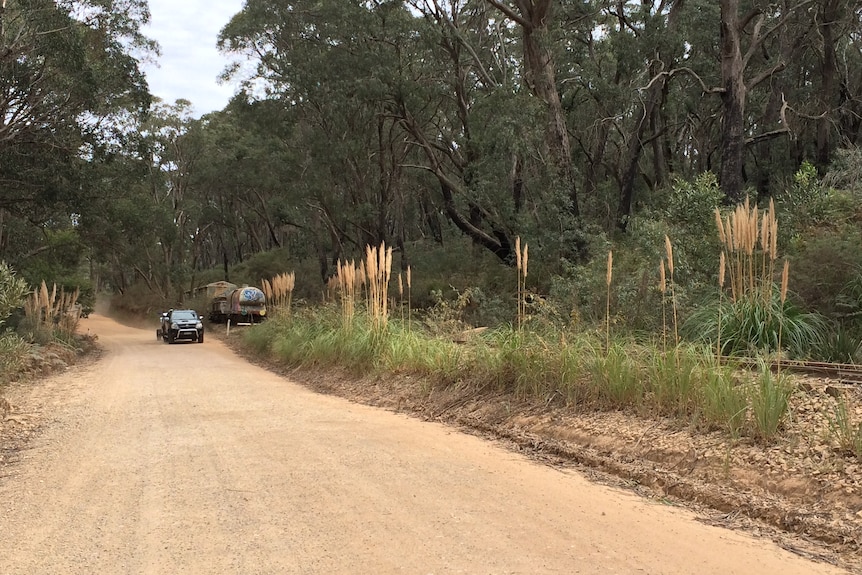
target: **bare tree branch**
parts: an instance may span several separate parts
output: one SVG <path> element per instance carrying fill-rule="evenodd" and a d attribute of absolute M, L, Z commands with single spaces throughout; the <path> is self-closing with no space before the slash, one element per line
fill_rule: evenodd
<path fill-rule="evenodd" d="M 779 114 L 780 122 L 782 127 L 771 131 L 762 133 L 746 139 L 744 144 L 747 146 L 753 145 L 779 136 L 793 133 L 787 121 L 786 114 L 789 107 L 787 102 L 783 93 L 782 94 L 782 105 Z"/>
<path fill-rule="evenodd" d="M 747 89 L 751 89 L 758 85 L 776 73 L 784 69 L 787 65 L 783 62 L 780 62 L 772 68 L 768 70 L 763 71 L 752 79 L 747 86 Z"/>
<path fill-rule="evenodd" d="M 530 30 L 532 26 L 530 22 L 507 6 L 496 0 L 484 0 L 489 4 L 495 7 L 510 19 L 526 29 Z"/>
<path fill-rule="evenodd" d="M 669 78 L 679 73 L 684 73 L 693 77 L 701 86 L 703 92 L 710 94 L 719 94 L 725 92 L 725 88 L 717 87 L 709 88 L 695 71 L 688 67 L 682 67 L 662 72 L 655 75 L 646 86 L 637 88 L 638 91 L 645 91 L 650 89 L 654 83 L 664 77 Z"/>

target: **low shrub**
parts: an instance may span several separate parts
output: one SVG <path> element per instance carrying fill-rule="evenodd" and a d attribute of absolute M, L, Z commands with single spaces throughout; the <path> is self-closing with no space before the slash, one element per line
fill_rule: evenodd
<path fill-rule="evenodd" d="M 17 335 L 10 333 L 0 335 L 0 383 L 5 383 L 15 378 L 18 373 L 24 368 L 31 346 Z"/>

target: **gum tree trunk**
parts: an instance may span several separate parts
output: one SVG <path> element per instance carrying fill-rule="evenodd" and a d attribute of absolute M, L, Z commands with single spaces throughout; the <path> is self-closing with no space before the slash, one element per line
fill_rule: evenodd
<path fill-rule="evenodd" d="M 744 144 L 744 119 L 746 96 L 747 91 L 743 77 L 744 69 L 740 33 L 740 22 L 738 14 L 738 0 L 720 0 L 721 16 L 721 39 L 722 113 L 720 148 L 721 153 L 720 184 L 728 200 L 735 203 L 741 200 Z"/>

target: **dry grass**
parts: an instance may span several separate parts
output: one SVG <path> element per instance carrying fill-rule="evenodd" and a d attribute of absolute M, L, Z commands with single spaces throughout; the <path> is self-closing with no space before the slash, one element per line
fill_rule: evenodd
<path fill-rule="evenodd" d="M 667 322 L 666 303 L 667 285 L 665 261 L 661 258 L 659 268 L 659 283 L 658 288 L 661 294 L 662 308 L 662 332 L 661 336 L 662 342 L 662 348 L 666 353 L 667 345 Z"/>
<path fill-rule="evenodd" d="M 367 297 L 369 318 L 374 328 L 385 328 L 388 321 L 389 284 L 391 276 L 392 255 L 393 251 L 391 247 L 387 247 L 383 241 L 379 247 L 367 246 L 365 266 L 367 289 Z"/>
<path fill-rule="evenodd" d="M 665 235 L 665 245 L 667 269 L 669 273 L 668 284 L 670 288 L 671 300 L 673 315 L 674 340 L 675 346 L 678 346 L 680 341 L 678 323 L 678 315 L 675 292 L 674 269 L 674 259 L 672 243 L 669 236 Z"/>
<path fill-rule="evenodd" d="M 521 239 L 518 235 L 515 242 L 517 277 L 517 327 L 520 332 L 526 315 L 526 279 L 528 275 L 528 259 L 529 255 L 528 246 L 525 242 L 522 252 L 521 243 Z"/>
<path fill-rule="evenodd" d="M 611 287 L 613 276 L 613 250 L 608 251 L 606 278 L 606 290 L 607 288 L 606 301 L 606 350 L 610 351 L 610 311 Z"/>
<path fill-rule="evenodd" d="M 406 270 L 407 292 L 408 324 L 408 332 L 411 331 L 412 319 L 412 273 L 411 266 L 408 265 Z"/>
<path fill-rule="evenodd" d="M 277 275 L 270 280 L 261 280 L 262 289 L 267 299 L 268 304 L 271 310 L 277 313 L 283 313 L 289 316 L 292 304 L 292 298 L 295 287 L 295 272 L 290 272 Z"/>
<path fill-rule="evenodd" d="M 719 287 L 719 301 L 717 329 L 717 335 L 716 356 L 720 363 L 721 357 L 721 305 L 723 302 L 723 295 L 726 271 L 726 261 L 725 252 L 722 250 L 719 260 L 719 275 L 718 279 Z"/>
<path fill-rule="evenodd" d="M 379 247 L 366 246 L 366 259 L 360 262 L 352 261 L 339 261 L 336 274 L 327 283 L 327 301 L 340 300 L 343 321 L 347 324 L 352 323 L 356 314 L 356 303 L 364 299 L 369 320 L 374 328 L 385 328 L 388 322 L 389 308 L 389 286 L 391 278 L 391 270 L 393 249 L 382 243 Z M 399 296 L 403 299 L 404 290 L 403 281 L 399 273 Z M 409 266 L 407 273 L 408 299 L 412 281 Z"/>
<path fill-rule="evenodd" d="M 404 323 L 405 317 L 405 307 L 407 312 L 407 331 L 411 332 L 411 319 L 412 311 L 411 302 L 412 278 L 411 267 L 408 265 L 404 273 L 399 272 L 397 277 L 399 301 L 399 307 L 402 323 Z M 405 279 L 406 281 L 406 290 L 405 287 Z"/>
<path fill-rule="evenodd" d="M 336 301 L 336 297 L 340 301 L 343 322 L 347 325 L 352 324 L 356 311 L 356 305 L 357 299 L 361 298 L 362 291 L 367 281 L 364 262 L 358 264 L 354 261 L 338 261 L 336 275 L 330 278 L 327 285 L 328 301 Z"/>
<path fill-rule="evenodd" d="M 766 302 L 771 295 L 777 252 L 778 222 L 775 213 L 774 201 L 770 200 L 769 208 L 761 214 L 756 205 L 752 207 L 748 198 L 744 202 L 736 206 L 735 210 L 723 219 L 720 210 L 715 208 L 715 218 L 719 239 L 726 253 L 731 297 L 734 302 L 757 292 Z"/>
<path fill-rule="evenodd" d="M 55 329 L 63 335 L 71 337 L 75 333 L 80 317 L 80 308 L 77 304 L 80 293 L 78 288 L 68 294 L 62 287 L 59 292 L 55 283 L 49 293 L 45 280 L 41 282 L 40 288 L 33 291 L 24 303 L 24 310 L 26 316 L 35 330 L 44 331 L 51 331 Z"/>
<path fill-rule="evenodd" d="M 783 309 L 786 300 L 788 284 L 789 270 L 789 262 L 785 260 L 782 273 L 780 289 L 780 301 Z M 780 355 L 784 319 L 783 314 L 779 318 L 779 324 L 778 343 L 777 347 Z M 779 360 L 777 368 L 780 376 L 781 363 Z"/>

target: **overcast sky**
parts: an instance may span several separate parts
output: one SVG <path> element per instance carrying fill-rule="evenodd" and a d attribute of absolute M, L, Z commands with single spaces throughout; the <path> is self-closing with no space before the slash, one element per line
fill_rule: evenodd
<path fill-rule="evenodd" d="M 232 85 L 220 85 L 216 79 L 229 62 L 224 56 L 220 55 L 216 47 L 218 33 L 241 8 L 244 0 L 149 0 L 152 21 L 145 29 L 145 34 L 160 43 L 162 54 L 159 60 L 159 67 L 149 64 L 144 66 L 151 93 L 169 103 L 181 98 L 192 101 L 196 117 L 224 107 L 237 89 Z"/>

